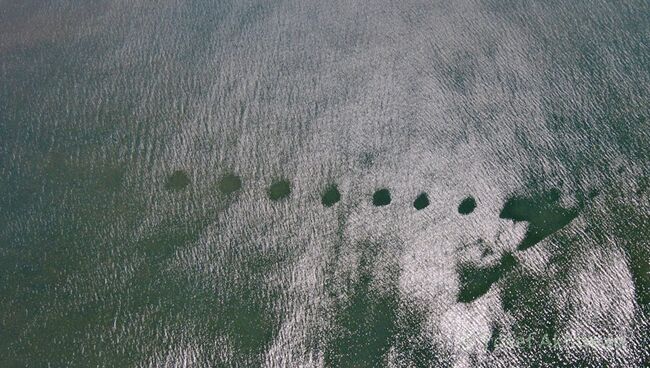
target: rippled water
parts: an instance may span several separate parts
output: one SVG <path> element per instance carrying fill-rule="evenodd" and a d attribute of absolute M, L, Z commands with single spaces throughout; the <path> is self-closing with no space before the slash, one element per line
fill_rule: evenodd
<path fill-rule="evenodd" d="M 650 6 L 647 1 L 371 1 L 367 2 L 292 0 L 282 1 L 0 0 L 0 367 L 328 366 L 335 367 L 649 366 L 650 214 L 650 110 Z"/>

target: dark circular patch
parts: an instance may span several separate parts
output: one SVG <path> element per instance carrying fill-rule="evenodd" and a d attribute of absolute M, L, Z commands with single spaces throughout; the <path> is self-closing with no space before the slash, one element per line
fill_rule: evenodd
<path fill-rule="evenodd" d="M 291 191 L 291 185 L 289 181 L 285 179 L 274 182 L 268 189 L 268 195 L 271 200 L 276 201 L 288 197 Z"/>
<path fill-rule="evenodd" d="M 389 190 L 384 188 L 376 191 L 373 196 L 373 205 L 378 206 L 383 206 L 387 205 L 391 203 L 391 197 L 390 192 Z"/>
<path fill-rule="evenodd" d="M 190 181 L 187 174 L 181 170 L 177 170 L 172 173 L 167 179 L 165 186 L 166 190 L 176 191 L 180 191 L 184 189 L 189 185 Z"/>
<path fill-rule="evenodd" d="M 467 215 L 473 212 L 477 205 L 476 200 L 472 197 L 471 196 L 466 198 L 462 201 L 458 207 L 458 211 L 460 214 Z"/>
<path fill-rule="evenodd" d="M 331 207 L 339 201 L 341 197 L 340 193 L 336 185 L 332 184 L 323 192 L 322 197 L 322 204 L 327 207 Z"/>
<path fill-rule="evenodd" d="M 426 193 L 421 193 L 415 200 L 413 204 L 414 208 L 418 209 L 416 210 L 421 210 L 429 206 L 430 203 L 428 197 Z"/>
<path fill-rule="evenodd" d="M 230 194 L 241 189 L 242 182 L 240 177 L 233 174 L 227 174 L 221 178 L 218 184 L 218 187 L 221 192 L 226 195 Z"/>

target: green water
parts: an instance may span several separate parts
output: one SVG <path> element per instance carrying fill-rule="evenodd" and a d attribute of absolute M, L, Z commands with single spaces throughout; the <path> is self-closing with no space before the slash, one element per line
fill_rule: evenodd
<path fill-rule="evenodd" d="M 0 7 L 0 367 L 256 367 L 260 366 L 397 367 L 498 366 L 650 366 L 650 204 L 648 1 L 530 2 L 503 1 L 334 3 L 311 1 L 211 1 L 157 2 L 5 0 Z M 612 351 L 598 348 L 564 349 L 534 342 L 573 334 L 624 337 L 627 345 Z M 530 342 L 511 350 L 505 342 L 511 337 Z"/>
<path fill-rule="evenodd" d="M 415 200 L 413 204 L 413 207 L 418 210 L 420 210 L 424 209 L 429 206 L 430 202 L 426 193 L 421 193 Z"/>
<path fill-rule="evenodd" d="M 273 201 L 277 201 L 286 198 L 290 195 L 291 191 L 291 185 L 289 181 L 290 180 L 282 179 L 271 184 L 268 189 L 267 193 L 269 198 Z"/>
<path fill-rule="evenodd" d="M 392 200 L 389 189 L 379 189 L 374 193 L 372 198 L 372 202 L 374 206 L 385 206 L 390 204 Z"/>
<path fill-rule="evenodd" d="M 332 184 L 323 192 L 321 198 L 321 202 L 324 206 L 329 207 L 330 207 L 339 202 L 341 198 L 341 194 L 338 189 L 338 187 L 334 184 Z"/>

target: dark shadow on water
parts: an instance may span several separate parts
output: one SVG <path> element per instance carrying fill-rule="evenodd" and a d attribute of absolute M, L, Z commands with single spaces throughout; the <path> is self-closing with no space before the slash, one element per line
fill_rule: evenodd
<path fill-rule="evenodd" d="M 610 231 L 602 231 L 601 236 L 605 242 L 606 237 L 615 236 L 625 252 L 635 291 L 635 297 L 646 318 L 650 318 L 650 247 L 648 247 L 648 238 L 650 238 L 650 214 L 636 202 L 632 201 L 626 202 L 621 199 L 616 202 L 616 205 L 610 206 L 610 211 L 607 218 L 601 219 L 602 223 L 597 223 L 596 229 L 608 229 L 608 225 L 615 224 Z M 650 341 L 650 335 L 646 338 Z"/>
<path fill-rule="evenodd" d="M 493 352 L 495 349 L 500 337 L 500 330 L 499 326 L 495 325 L 492 326 L 492 327 L 490 340 L 488 341 L 487 348 L 488 352 Z"/>
<path fill-rule="evenodd" d="M 180 191 L 186 188 L 190 183 L 189 177 L 185 172 L 181 170 L 177 170 L 172 173 L 167 179 L 165 185 L 165 189 L 172 191 Z"/>
<path fill-rule="evenodd" d="M 363 250 L 358 266 L 358 276 L 347 280 L 344 288 L 345 298 L 335 298 L 333 328 L 331 336 L 327 341 L 324 351 L 325 367 L 386 367 L 389 353 L 403 366 L 414 367 L 429 367 L 448 366 L 441 348 L 437 346 L 423 335 L 427 319 L 426 314 L 414 304 L 403 298 L 398 289 L 399 268 L 390 268 L 388 280 L 378 280 L 374 274 L 378 260 L 374 247 L 379 244 L 370 244 Z"/>
<path fill-rule="evenodd" d="M 577 217 L 578 213 L 578 208 L 566 209 L 560 206 L 558 202 L 560 197 L 559 191 L 555 190 L 550 191 L 534 197 L 523 197 L 515 196 L 507 200 L 500 214 L 500 218 L 506 219 L 510 219 L 516 222 L 523 221 L 529 222 L 529 226 L 524 239 L 518 246 L 518 250 L 525 250 L 536 244 L 564 227 Z"/>
<path fill-rule="evenodd" d="M 414 208 L 418 210 L 421 210 L 429 206 L 430 202 L 426 193 L 421 193 L 416 199 L 413 204 Z"/>
<path fill-rule="evenodd" d="M 513 269 L 518 264 L 516 259 L 511 253 L 506 253 L 501 259 L 498 264 L 490 267 L 481 268 L 473 265 L 462 265 L 459 269 L 460 289 L 456 300 L 461 303 L 470 303 L 487 293 L 492 285 L 500 279 L 503 274 Z"/>
<path fill-rule="evenodd" d="M 555 292 L 551 283 L 547 280 L 542 280 L 531 275 L 521 275 L 517 274 L 507 278 L 503 285 L 500 293 L 502 307 L 514 320 L 512 327 L 513 336 L 519 347 L 532 357 L 531 366 L 562 366 L 558 360 L 562 354 L 555 350 L 549 342 L 554 341 L 561 326 L 562 316 L 566 313 L 557 309 L 553 301 L 552 296 Z M 495 346 L 499 347 L 500 343 L 497 339 Z"/>
<path fill-rule="evenodd" d="M 218 184 L 218 188 L 223 195 L 228 195 L 240 190 L 242 186 L 242 182 L 240 177 L 236 175 L 232 174 L 225 174 L 220 180 Z"/>
<path fill-rule="evenodd" d="M 324 206 L 326 207 L 330 207 L 340 201 L 341 195 L 338 189 L 336 184 L 331 184 L 322 194 L 321 201 Z"/>
<path fill-rule="evenodd" d="M 336 324 L 342 328 L 328 348 L 329 353 L 325 355 L 328 366 L 351 367 L 366 367 L 379 366 L 383 363 L 384 357 L 390 347 L 392 333 L 396 327 L 395 314 L 397 307 L 397 301 L 394 295 L 382 295 L 372 288 L 373 278 L 368 265 L 362 264 L 370 260 L 362 259 L 361 274 L 358 280 L 351 285 L 349 300 L 344 306 L 340 306 L 336 318 Z"/>
<path fill-rule="evenodd" d="M 477 205 L 476 201 L 473 197 L 469 196 L 464 199 L 463 200 L 459 205 L 458 207 L 458 211 L 460 214 L 467 215 L 473 212 Z"/>
<path fill-rule="evenodd" d="M 373 205 L 378 206 L 385 206 L 391 203 L 391 197 L 390 192 L 389 190 L 384 188 L 376 191 L 373 196 Z"/>
<path fill-rule="evenodd" d="M 289 196 L 291 191 L 291 185 L 288 179 L 282 179 L 272 183 L 267 192 L 269 199 L 276 201 L 283 199 Z"/>

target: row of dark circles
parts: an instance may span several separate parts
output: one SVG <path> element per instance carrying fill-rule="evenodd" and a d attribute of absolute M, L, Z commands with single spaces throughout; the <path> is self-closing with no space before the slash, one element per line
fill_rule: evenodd
<path fill-rule="evenodd" d="M 285 179 L 274 181 L 267 189 L 267 194 L 270 200 L 274 201 L 278 201 L 289 196 L 291 192 L 291 183 Z M 174 191 L 179 191 L 184 189 L 191 183 L 185 171 L 177 170 L 169 176 L 165 185 L 166 189 Z M 221 192 L 227 195 L 231 194 L 242 188 L 242 182 L 239 176 L 232 174 L 227 174 L 220 179 L 218 183 L 218 187 Z M 336 184 L 332 184 L 325 189 L 321 195 L 321 201 L 324 206 L 330 207 L 339 202 L 341 198 L 341 194 Z M 375 191 L 372 198 L 372 203 L 376 206 L 385 206 L 390 204 L 392 200 L 389 189 L 383 188 Z M 476 201 L 473 197 L 469 196 L 462 200 L 458 207 L 458 212 L 465 215 L 472 213 L 476 207 Z M 430 202 L 427 193 L 423 192 L 413 201 L 413 207 L 419 211 L 429 206 Z"/>

